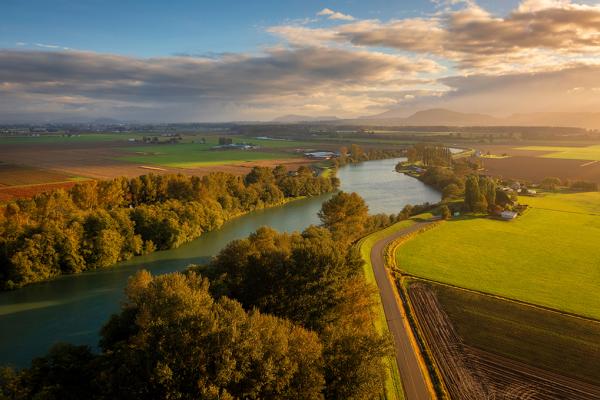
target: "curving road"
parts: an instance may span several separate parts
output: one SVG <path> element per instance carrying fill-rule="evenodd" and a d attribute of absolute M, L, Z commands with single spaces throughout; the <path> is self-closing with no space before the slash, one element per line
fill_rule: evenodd
<path fill-rule="evenodd" d="M 403 236 L 422 229 L 428 222 L 421 222 L 397 232 L 379 241 L 373 246 L 370 257 L 389 329 L 393 337 L 397 362 L 404 390 L 405 400 L 431 400 L 432 398 L 418 360 L 418 356 L 413 348 L 404 318 L 396 291 L 395 283 L 386 268 L 384 251 L 391 242 Z"/>

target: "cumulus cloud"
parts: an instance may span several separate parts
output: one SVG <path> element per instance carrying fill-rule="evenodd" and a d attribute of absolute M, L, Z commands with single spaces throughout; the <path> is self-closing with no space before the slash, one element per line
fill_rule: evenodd
<path fill-rule="evenodd" d="M 222 111 L 232 107 L 242 110 L 270 108 L 271 113 L 294 109 L 310 103 L 312 108 L 346 115 L 383 104 L 389 104 L 389 99 L 382 101 L 377 89 L 383 86 L 394 86 L 401 79 L 427 72 L 439 72 L 439 65 L 427 59 L 415 59 L 382 53 L 331 48 L 292 48 L 275 48 L 258 55 L 232 54 L 216 58 L 173 57 L 144 59 L 113 55 L 70 51 L 4 51 L 0 52 L 0 93 L 6 104 L 11 103 L 17 108 L 26 103 L 42 111 L 61 107 L 65 110 L 81 109 L 82 103 L 89 109 L 107 110 L 110 106 L 120 109 L 124 107 L 136 107 L 158 109 L 157 117 L 166 117 L 159 110 L 164 107 L 176 107 L 189 110 L 187 119 L 193 119 L 200 108 L 221 106 Z M 233 119 L 237 117 L 221 112 L 218 119 Z"/>
<path fill-rule="evenodd" d="M 332 24 L 322 18 L 270 27 L 266 30 L 282 39 L 280 44 L 256 54 L 235 53 L 155 58 L 140 58 L 77 51 L 53 44 L 22 44 L 26 49 L 38 47 L 45 51 L 18 51 L 0 50 L 0 118 L 20 112 L 36 116 L 57 115 L 93 115 L 145 120 L 246 120 L 269 119 L 282 114 L 336 115 L 342 117 L 372 114 L 399 107 L 414 110 L 430 107 L 450 107 L 458 110 L 494 113 L 570 110 L 590 111 L 600 109 L 600 90 L 597 83 L 600 70 L 600 6 L 566 0 L 524 0 L 511 12 L 503 16 L 493 15 L 472 0 L 437 0 L 438 9 L 433 15 L 390 20 L 359 20 L 328 8 L 321 10 L 317 15 L 339 22 Z"/>
<path fill-rule="evenodd" d="M 467 72 L 476 73 L 481 71 L 502 73 L 518 71 L 538 71 L 532 65 L 547 66 L 560 65 L 585 55 L 596 56 L 600 50 L 600 5 L 589 5 L 574 3 L 568 0 L 526 0 L 505 17 L 494 16 L 472 1 L 442 2 L 451 6 L 442 12 L 426 18 L 410 18 L 384 22 L 377 20 L 356 21 L 328 28 L 304 29 L 301 33 L 291 27 L 278 27 L 271 32 L 299 43 L 303 37 L 305 41 L 325 41 L 346 43 L 358 46 L 386 47 L 397 50 L 432 54 L 456 63 L 457 67 Z"/>
<path fill-rule="evenodd" d="M 355 19 L 353 16 L 339 12 L 334 11 L 328 8 L 325 8 L 316 14 L 319 16 L 326 16 L 328 19 L 333 20 L 340 20 L 351 21 Z"/>

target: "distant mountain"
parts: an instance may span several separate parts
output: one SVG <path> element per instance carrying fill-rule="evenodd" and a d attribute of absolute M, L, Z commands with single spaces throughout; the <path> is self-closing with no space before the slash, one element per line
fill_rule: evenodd
<path fill-rule="evenodd" d="M 302 115 L 297 115 L 291 114 L 289 115 L 281 116 L 274 119 L 270 122 L 285 123 L 289 123 L 310 122 L 333 121 L 338 120 L 338 118 L 334 116 L 320 116 L 314 117 Z"/>
<path fill-rule="evenodd" d="M 462 113 L 444 109 L 431 109 L 429 110 L 419 111 L 404 119 L 405 123 L 408 125 L 449 125 L 453 126 L 480 125 L 496 125 L 499 121 L 495 118 L 489 115 L 472 113 Z"/>
<path fill-rule="evenodd" d="M 392 110 L 376 115 L 354 120 L 342 121 L 348 123 L 371 125 L 402 126 L 542 126 L 565 127 L 577 127 L 589 129 L 600 129 L 600 113 L 580 113 L 558 112 L 515 114 L 508 117 L 496 117 L 485 114 L 456 112 L 446 109 L 430 109 L 417 112 L 407 117 L 399 117 L 399 110 Z"/>

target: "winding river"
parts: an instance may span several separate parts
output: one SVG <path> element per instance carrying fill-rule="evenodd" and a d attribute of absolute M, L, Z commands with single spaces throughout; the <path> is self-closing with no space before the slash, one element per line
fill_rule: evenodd
<path fill-rule="evenodd" d="M 59 341 L 96 346 L 99 330 L 111 314 L 117 311 L 128 276 L 143 268 L 150 270 L 154 274 L 166 273 L 181 270 L 191 263 L 203 263 L 232 240 L 245 237 L 261 226 L 267 225 L 281 231 L 297 231 L 319 222 L 317 214 L 322 204 L 331 194 L 291 202 L 284 206 L 254 212 L 226 223 L 220 230 L 204 234 L 200 238 L 177 249 L 158 252 L 149 255 L 136 257 L 109 269 L 62 277 L 52 281 L 29 286 L 16 291 L 0 293 L 0 365 L 27 366 L 33 357 L 45 354 L 52 344 Z M 345 166 L 338 171 L 342 190 L 359 193 L 366 201 L 372 213 L 397 213 L 407 204 L 439 201 L 440 194 L 417 180 L 395 172 L 394 167 L 398 159 L 366 162 L 358 165 Z"/>

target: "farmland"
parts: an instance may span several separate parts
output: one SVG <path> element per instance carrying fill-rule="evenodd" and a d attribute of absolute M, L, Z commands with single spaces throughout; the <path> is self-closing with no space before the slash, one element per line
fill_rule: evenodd
<path fill-rule="evenodd" d="M 595 384 L 600 386 L 600 323 L 570 316 L 477 293 L 457 289 L 442 285 L 431 285 L 434 289 L 443 309 L 447 313 L 455 328 L 466 344 L 484 350 L 547 370 L 566 375 Z"/>
<path fill-rule="evenodd" d="M 254 165 L 273 166 L 280 163 L 287 165 L 292 170 L 309 161 L 297 156 L 292 150 L 299 146 L 318 146 L 318 144 L 290 141 L 247 139 L 261 147 L 256 151 L 229 150 L 225 151 L 209 151 L 218 141 L 218 133 L 202 133 L 183 135 L 180 144 L 164 144 L 140 145 L 144 135 L 140 133 L 100 134 L 84 134 L 70 136 L 54 135 L 11 137 L 0 137 L 0 161 L 9 164 L 17 164 L 40 170 L 49 170 L 66 177 L 83 177 L 95 179 L 108 179 L 119 176 L 132 177 L 152 172 L 161 174 L 176 173 L 203 175 L 211 172 L 222 171 L 237 174 L 246 174 Z M 39 173 L 36 183 L 47 185 L 56 182 L 56 178 Z M 233 137 L 235 143 L 245 141 L 240 137 Z M 164 142 L 170 138 L 159 136 L 159 140 Z M 206 144 L 199 143 L 205 138 Z"/>
<path fill-rule="evenodd" d="M 453 220 L 422 234 L 398 248 L 396 256 L 399 267 L 406 273 L 424 278 L 519 300 L 593 318 L 600 319 L 600 298 L 589 294 L 600 291 L 600 271 L 597 267 L 600 253 L 600 193 L 586 193 L 553 195 L 537 198 L 521 198 L 522 203 L 529 203 L 532 207 L 525 215 L 512 222 L 466 217 Z"/>
<path fill-rule="evenodd" d="M 19 198 L 28 198 L 45 191 L 62 188 L 66 189 L 71 187 L 82 178 L 77 177 L 55 171 L 43 169 L 20 165 L 0 163 L 0 202 L 13 200 Z"/>
<path fill-rule="evenodd" d="M 585 400 L 600 397 L 598 374 L 600 323 L 562 315 L 551 311 L 543 310 L 488 296 L 411 279 L 406 285 L 419 328 L 419 333 L 436 361 L 438 373 L 450 398 L 463 399 L 569 399 Z"/>
<path fill-rule="evenodd" d="M 547 146 L 529 146 L 518 148 L 520 150 L 540 152 L 541 157 L 549 158 L 568 159 L 600 161 L 600 145 L 591 145 L 593 146 L 571 147 Z"/>
<path fill-rule="evenodd" d="M 251 161 L 266 160 L 272 160 L 294 158 L 298 158 L 297 155 L 276 151 L 236 150 L 210 150 L 210 145 L 200 144 L 175 144 L 173 145 L 149 146 L 132 147 L 127 149 L 128 156 L 119 157 L 120 160 L 126 161 L 134 163 L 159 165 L 168 167 L 185 168 L 216 165 L 221 165 Z"/>

